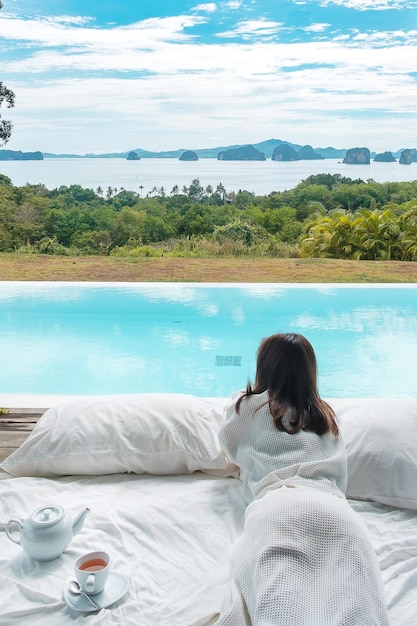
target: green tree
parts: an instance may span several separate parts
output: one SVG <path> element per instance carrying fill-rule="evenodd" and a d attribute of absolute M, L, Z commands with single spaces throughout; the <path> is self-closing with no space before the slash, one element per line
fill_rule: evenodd
<path fill-rule="evenodd" d="M 390 209 L 369 211 L 368 209 L 362 209 L 356 221 L 356 233 L 359 238 L 360 242 L 361 253 L 360 258 L 368 260 L 388 260 L 401 258 L 400 229 L 399 220 L 397 220 Z"/>
<path fill-rule="evenodd" d="M 211 185 L 207 185 L 205 189 L 206 200 L 207 204 L 209 204 L 211 196 L 213 195 L 213 188 Z"/>
<path fill-rule="evenodd" d="M 0 173 L 0 185 L 6 185 L 11 186 L 12 184 L 12 182 L 10 178 L 9 177 L 5 175 Z"/>
<path fill-rule="evenodd" d="M 223 184 L 220 182 L 216 187 L 215 192 L 218 198 L 218 202 L 224 204 L 225 204 L 225 198 L 226 190 Z"/>
<path fill-rule="evenodd" d="M 16 247 L 14 239 L 14 228 L 16 224 L 16 205 L 14 188 L 11 184 L 11 180 L 4 176 L 0 175 L 0 251 L 11 251 Z"/>
<path fill-rule="evenodd" d="M 257 223 L 267 230 L 270 234 L 276 234 L 281 233 L 283 229 L 296 221 L 296 210 L 293 208 L 284 206 L 278 209 L 262 209 L 256 208 L 252 209 L 251 214 L 255 222 Z M 298 222 L 300 226 L 302 225 Z"/>
<path fill-rule="evenodd" d="M 199 204 L 194 202 L 182 216 L 178 224 L 178 233 L 186 236 L 197 235 L 211 234 L 216 226 L 224 225 L 232 220 L 236 211 L 229 207 Z"/>
<path fill-rule="evenodd" d="M 417 204 L 413 204 L 400 218 L 401 224 L 401 232 L 400 236 L 401 242 L 402 256 L 403 260 L 417 260 Z"/>
<path fill-rule="evenodd" d="M 138 211 L 132 208 L 124 208 L 118 213 L 114 236 L 114 243 L 118 246 L 123 246 L 127 244 L 141 243 L 141 235 L 140 228 L 141 224 L 146 217 L 146 213 L 142 211 Z"/>
<path fill-rule="evenodd" d="M 68 247 L 71 245 L 73 237 L 90 230 L 90 226 L 87 213 L 77 206 L 66 209 L 53 209 L 49 210 L 46 216 L 46 233 L 51 239 L 55 239 L 63 246 Z"/>
<path fill-rule="evenodd" d="M 5 103 L 7 108 L 11 108 L 14 107 L 15 100 L 15 96 L 14 92 L 9 89 L 0 81 L 0 107 Z M 13 124 L 10 121 L 1 119 L 1 114 L 0 116 L 0 146 L 6 143 L 10 138 Z"/>
<path fill-rule="evenodd" d="M 158 216 L 146 215 L 141 221 L 138 230 L 142 243 L 146 244 L 163 241 L 171 238 L 175 236 L 175 230 L 165 220 Z"/>
<path fill-rule="evenodd" d="M 239 209 L 245 209 L 250 205 L 252 204 L 254 200 L 255 194 L 245 190 L 239 190 L 234 199 L 234 205 Z"/>
<path fill-rule="evenodd" d="M 220 244 L 223 244 L 230 241 L 233 242 L 239 242 L 248 247 L 264 242 L 268 240 L 268 233 L 261 227 L 238 219 L 233 222 L 220 226 L 215 227 L 212 238 Z"/>
<path fill-rule="evenodd" d="M 43 198 L 29 198 L 18 206 L 15 213 L 16 220 L 15 225 L 13 230 L 15 235 L 23 245 L 33 245 L 46 234 L 44 218 L 47 207 L 47 201 Z"/>
<path fill-rule="evenodd" d="M 15 96 L 14 92 L 9 89 L 0 81 L 0 107 L 5 103 L 7 108 L 11 108 L 14 107 L 15 100 Z M 13 126 L 11 122 L 7 120 L 2 120 L 0 114 L 0 146 L 6 143 L 9 139 L 11 135 L 12 126 Z M 2 9 L 3 5 L 0 0 L 0 10 Z"/>
<path fill-rule="evenodd" d="M 346 258 L 358 258 L 359 252 L 357 237 L 355 232 L 354 217 L 352 213 L 344 211 L 334 211 L 330 214 L 325 216 L 318 216 L 314 219 L 308 222 L 305 233 L 300 236 L 299 244 L 302 257 Z"/>
<path fill-rule="evenodd" d="M 85 254 L 90 254 L 108 255 L 111 245 L 111 239 L 108 231 L 100 231 L 96 230 L 94 231 L 88 231 L 75 235 L 72 240 L 72 245 Z"/>
<path fill-rule="evenodd" d="M 333 208 L 332 201 L 333 201 L 331 193 L 326 185 L 310 184 L 308 185 L 299 185 L 294 192 L 294 205 L 297 209 L 297 218 L 301 221 L 307 218 L 314 210 L 310 208 L 318 203 L 323 206 L 326 211 Z"/>
<path fill-rule="evenodd" d="M 203 197 L 204 193 L 204 189 L 201 184 L 199 179 L 197 178 L 198 179 L 193 179 L 188 189 L 188 196 L 191 202 L 200 202 Z"/>
<path fill-rule="evenodd" d="M 134 191 L 129 191 L 125 189 L 121 189 L 117 194 L 112 197 L 111 203 L 115 208 L 120 209 L 126 207 L 132 207 L 136 205 L 140 196 Z"/>

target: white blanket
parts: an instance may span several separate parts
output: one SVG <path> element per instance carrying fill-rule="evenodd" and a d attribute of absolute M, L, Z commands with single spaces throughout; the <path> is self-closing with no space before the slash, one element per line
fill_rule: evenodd
<path fill-rule="evenodd" d="M 73 516 L 87 504 L 90 508 L 84 526 L 59 559 L 45 563 L 34 563 L 0 529 L 0 626 L 33 626 L 78 624 L 129 626 L 186 626 L 202 616 L 218 612 L 228 583 L 233 543 L 241 533 L 243 527 L 244 505 L 241 482 L 237 479 L 212 477 L 197 473 L 188 476 L 155 477 L 151 476 L 123 475 L 50 479 L 42 478 L 6 478 L 0 481 L 0 524 L 13 517 L 23 518 L 45 502 L 61 503 Z M 417 513 L 377 504 L 351 501 L 371 532 L 382 572 L 392 626 L 415 626 L 417 599 Z M 115 570 L 129 575 L 132 580 L 130 590 L 119 602 L 108 608 L 86 616 L 69 608 L 63 598 L 64 583 L 71 574 L 75 558 L 84 552 L 97 547 L 105 547 L 111 554 Z"/>
<path fill-rule="evenodd" d="M 248 506 L 244 532 L 235 544 L 232 577 L 218 620 L 206 622 L 218 626 L 251 626 L 257 624 L 264 626 L 286 626 L 290 624 L 308 626 L 338 625 L 349 626 L 387 626 L 389 622 L 378 564 L 364 524 L 343 498 L 307 487 L 290 488 L 285 486 L 269 492 Z"/>

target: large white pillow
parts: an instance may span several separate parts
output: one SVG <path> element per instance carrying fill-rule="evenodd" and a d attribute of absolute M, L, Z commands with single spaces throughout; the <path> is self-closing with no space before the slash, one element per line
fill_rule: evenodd
<path fill-rule="evenodd" d="M 218 442 L 217 433 L 224 419 L 221 402 L 183 394 L 129 394 L 125 395 L 92 397 L 65 403 L 49 409 L 40 419 L 26 441 L 0 465 L 3 470 L 15 476 L 100 475 L 128 472 L 158 474 L 185 474 L 199 470 L 224 475 L 231 475 L 237 469 L 229 463 Z"/>
<path fill-rule="evenodd" d="M 346 445 L 348 457 L 348 479 L 347 496 L 356 499 L 369 500 L 400 508 L 417 509 L 417 398 L 367 398 L 369 399 L 329 400 L 338 415 L 341 432 Z"/>

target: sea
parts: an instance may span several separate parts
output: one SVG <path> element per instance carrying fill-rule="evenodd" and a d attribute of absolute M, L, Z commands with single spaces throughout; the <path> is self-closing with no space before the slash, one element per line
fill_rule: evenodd
<path fill-rule="evenodd" d="M 221 161 L 211 158 L 188 162 L 172 158 L 144 158 L 137 161 L 129 161 L 123 158 L 46 158 L 41 161 L 0 161 L 0 173 L 10 177 L 14 186 L 23 186 L 27 184 L 43 184 L 50 190 L 64 186 L 77 185 L 95 190 L 101 188 L 105 195 L 110 186 L 111 191 L 124 189 L 137 192 L 142 197 L 163 192 L 168 196 L 177 185 L 180 190 L 190 185 L 193 180 L 198 179 L 204 188 L 210 185 L 215 189 L 221 183 L 228 193 L 246 190 L 259 196 L 291 189 L 311 175 L 321 173 L 340 174 L 345 177 L 367 181 L 371 179 L 377 182 L 412 181 L 417 179 L 417 163 L 403 165 L 396 162 L 390 163 L 372 162 L 368 165 L 351 165 L 342 163 L 342 159 L 329 159 L 313 161 L 278 162 L 272 160 L 260 161 Z"/>

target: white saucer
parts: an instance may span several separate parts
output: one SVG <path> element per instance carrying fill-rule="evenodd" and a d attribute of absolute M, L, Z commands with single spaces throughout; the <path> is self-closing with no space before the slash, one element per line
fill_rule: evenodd
<path fill-rule="evenodd" d="M 107 580 L 105 589 L 100 593 L 92 596 L 92 600 L 101 608 L 106 608 L 119 600 L 129 589 L 131 581 L 130 577 L 124 574 L 115 572 L 110 572 Z M 86 612 L 94 612 L 98 611 L 88 599 L 82 595 L 76 595 L 71 592 L 69 588 L 70 583 L 75 577 L 71 576 L 66 582 L 64 588 L 64 598 L 69 607 L 77 611 Z"/>

